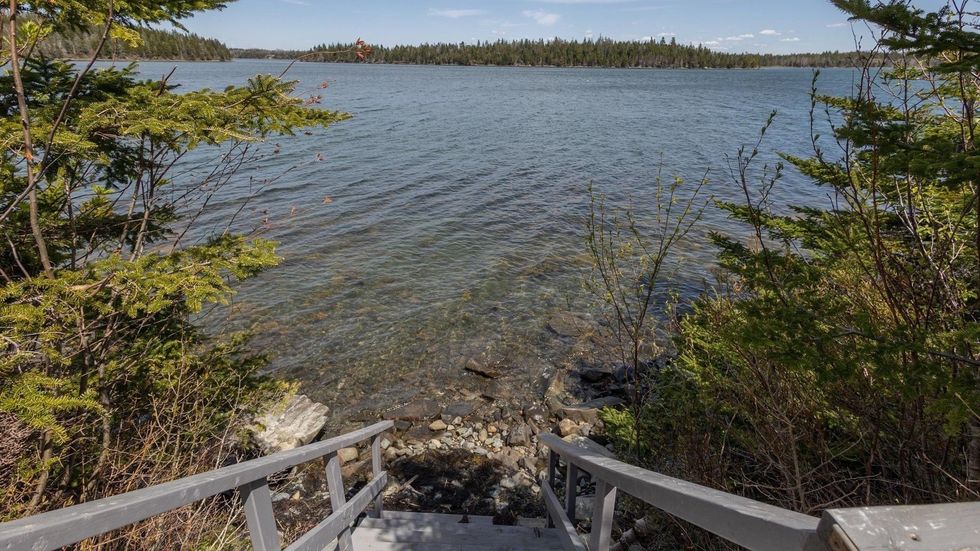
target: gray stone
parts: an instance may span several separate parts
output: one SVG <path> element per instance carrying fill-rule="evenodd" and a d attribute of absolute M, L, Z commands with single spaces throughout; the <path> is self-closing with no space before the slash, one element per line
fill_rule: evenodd
<path fill-rule="evenodd" d="M 531 430 L 526 424 L 519 424 L 511 429 L 507 441 L 510 446 L 524 446 L 526 447 L 530 445 Z"/>
<path fill-rule="evenodd" d="M 562 409 L 561 414 L 566 420 L 570 420 L 576 423 L 583 423 L 594 424 L 599 420 L 598 416 L 599 410 L 594 408 L 574 407 L 566 407 Z"/>
<path fill-rule="evenodd" d="M 520 462 L 520 466 L 524 468 L 533 473 L 538 471 L 538 460 L 534 457 L 526 456 L 521 458 Z"/>
<path fill-rule="evenodd" d="M 404 436 L 406 443 L 410 445 L 423 443 L 428 441 L 433 437 L 432 432 L 425 426 L 414 427 L 405 433 Z"/>
<path fill-rule="evenodd" d="M 468 416 L 474 411 L 476 406 L 471 402 L 454 402 L 445 407 L 444 413 L 455 418 L 463 418 Z M 454 421 L 454 425 L 459 423 Z"/>
<path fill-rule="evenodd" d="M 510 471 L 518 471 L 520 466 L 520 461 L 522 457 L 516 450 L 507 449 L 498 454 L 496 457 L 501 463 L 505 467 Z"/>
<path fill-rule="evenodd" d="M 581 403 L 573 406 L 563 407 L 560 413 L 562 417 L 574 420 L 579 423 L 587 423 L 591 425 L 595 425 L 599 423 L 599 410 L 606 407 L 613 407 L 621 405 L 624 403 L 622 399 L 615 397 L 604 397 Z"/>
<path fill-rule="evenodd" d="M 501 384 L 501 381 L 493 381 L 481 389 L 481 396 L 488 400 L 494 401 L 506 399 L 513 391 L 510 385 L 505 385 Z M 495 411 L 489 416 L 494 420 L 499 419 L 499 411 Z"/>
<path fill-rule="evenodd" d="M 343 448 L 337 451 L 337 454 L 340 459 L 342 464 L 350 463 L 357 460 L 359 456 L 359 453 L 357 449 L 353 447 L 349 447 L 347 448 Z"/>
<path fill-rule="evenodd" d="M 554 415 L 556 415 L 562 411 L 563 405 L 557 397 L 553 396 L 548 396 L 545 401 L 546 404 L 550 412 Z"/>
<path fill-rule="evenodd" d="M 443 431 L 447 430 L 448 426 L 445 422 L 440 419 L 433 422 L 429 425 L 429 429 L 436 432 Z"/>
<path fill-rule="evenodd" d="M 517 487 L 517 483 L 512 478 L 508 477 L 504 477 L 500 482 L 500 487 L 507 489 L 513 489 Z"/>
<path fill-rule="evenodd" d="M 564 437 L 572 435 L 577 435 L 579 430 L 578 424 L 574 421 L 566 418 L 559 422 L 558 426 L 560 435 Z"/>
<path fill-rule="evenodd" d="M 613 377 L 613 372 L 612 368 L 587 368 L 579 371 L 579 375 L 582 380 L 589 383 L 598 383 L 607 380 L 611 380 Z"/>
<path fill-rule="evenodd" d="M 575 407 L 593 408 L 600 409 L 607 407 L 614 407 L 622 405 L 625 403 L 623 399 L 613 396 L 608 396 L 604 397 L 598 398 L 576 405 Z"/>
<path fill-rule="evenodd" d="M 394 429 L 399 432 L 403 432 L 408 430 L 412 427 L 412 423 L 410 421 L 400 420 L 394 420 Z"/>
<path fill-rule="evenodd" d="M 546 409 L 538 405 L 531 405 L 524 408 L 523 414 L 526 421 L 538 424 L 543 424 L 547 419 L 549 414 Z"/>
<path fill-rule="evenodd" d="M 291 449 L 310 443 L 319 434 L 326 422 L 330 410 L 327 406 L 313 401 L 304 395 L 293 395 L 285 403 L 285 407 L 268 412 L 256 418 L 256 425 L 253 429 L 254 439 L 264 454 L 268 454 Z"/>

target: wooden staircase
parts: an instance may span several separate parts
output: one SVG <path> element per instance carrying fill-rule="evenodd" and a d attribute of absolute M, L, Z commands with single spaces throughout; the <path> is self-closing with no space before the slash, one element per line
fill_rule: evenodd
<path fill-rule="evenodd" d="M 310 461 L 324 460 L 332 513 L 311 530 L 284 548 L 288 551 L 465 550 L 526 550 L 609 551 L 613 544 L 613 519 L 618 491 L 748 549 L 760 551 L 850 551 L 896 549 L 923 551 L 980 550 L 980 503 L 830 509 L 817 518 L 670 477 L 618 461 L 598 445 L 586 439 L 568 441 L 552 434 L 539 434 L 539 442 L 550 450 L 549 469 L 540 484 L 549 519 L 532 525 L 526 522 L 513 526 L 494 525 L 491 518 L 383 511 L 382 496 L 389 479 L 382 462 L 381 435 L 394 426 L 389 420 L 324 441 L 166 483 L 6 523 L 0 524 L 0 551 L 52 551 L 224 492 L 237 492 L 243 506 L 252 547 L 257 551 L 282 551 L 268 477 Z M 373 478 L 349 499 L 342 476 L 338 450 L 370 440 Z M 576 485 L 580 472 L 595 481 L 590 534 L 579 534 L 575 523 Z M 563 501 L 555 493 L 561 467 L 565 470 Z"/>
<path fill-rule="evenodd" d="M 494 525 L 491 517 L 434 514 L 385 511 L 381 518 L 364 518 L 352 531 L 352 547 L 359 551 L 414 551 L 418 550 L 447 551 L 473 550 L 478 551 L 557 550 L 563 549 L 557 529 L 526 526 L 506 526 Z"/>

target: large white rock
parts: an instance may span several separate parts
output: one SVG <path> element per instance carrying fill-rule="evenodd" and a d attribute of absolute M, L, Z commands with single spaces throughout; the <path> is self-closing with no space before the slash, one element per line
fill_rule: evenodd
<path fill-rule="evenodd" d="M 321 431 L 327 420 L 329 409 L 326 405 L 314 402 L 304 395 L 294 395 L 287 399 L 284 410 L 280 407 L 261 416 L 256 419 L 256 425 L 253 429 L 254 437 L 256 442 L 264 453 L 268 454 L 291 449 L 310 443 Z"/>

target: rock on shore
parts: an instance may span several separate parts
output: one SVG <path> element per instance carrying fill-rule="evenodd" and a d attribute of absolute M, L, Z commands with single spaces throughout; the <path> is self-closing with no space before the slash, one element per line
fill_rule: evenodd
<path fill-rule="evenodd" d="M 257 417 L 252 432 L 255 441 L 264 454 L 269 454 L 298 447 L 312 442 L 325 426 L 330 409 L 326 405 L 314 402 L 304 395 L 291 395 L 271 410 Z"/>

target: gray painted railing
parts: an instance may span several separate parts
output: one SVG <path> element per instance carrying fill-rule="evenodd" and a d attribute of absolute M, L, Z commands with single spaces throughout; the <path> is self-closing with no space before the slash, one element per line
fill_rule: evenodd
<path fill-rule="evenodd" d="M 326 458 L 327 480 L 333 511 L 330 516 L 290 546 L 287 551 L 321 550 L 337 538 L 339 551 L 350 551 L 350 526 L 373 502 L 376 516 L 381 514 L 381 493 L 387 483 L 387 474 L 381 468 L 380 435 L 393 427 L 392 421 L 384 421 L 356 431 L 323 441 L 155 486 L 6 523 L 0 524 L 0 551 L 24 550 L 49 551 L 103 534 L 224 492 L 237 489 L 244 503 L 247 524 L 253 548 L 258 551 L 281 550 L 267 477 L 312 460 Z M 346 501 L 338 450 L 357 444 L 372 437 L 372 480 L 350 500 Z"/>
<path fill-rule="evenodd" d="M 551 450 L 548 481 L 543 486 L 551 521 L 568 531 L 566 549 L 583 550 L 570 518 L 574 516 L 576 495 L 576 481 L 579 470 L 588 473 L 597 484 L 588 550 L 593 551 L 606 551 L 610 548 L 613 514 L 617 490 L 621 490 L 667 513 L 696 525 L 727 540 L 752 550 L 768 551 L 801 550 L 816 533 L 819 519 L 653 472 L 621 462 L 598 450 L 597 445 L 584 439 L 575 443 L 566 441 L 553 434 L 540 434 L 540 441 Z M 566 503 L 562 508 L 552 490 L 559 456 L 566 463 Z"/>
<path fill-rule="evenodd" d="M 818 540 L 824 547 L 811 546 L 807 551 L 828 548 L 834 551 L 888 550 L 897 549 L 949 551 L 980 551 L 980 502 L 925 505 L 866 507 L 828 510 L 824 512 L 818 527 Z"/>
<path fill-rule="evenodd" d="M 613 515 L 617 488 L 667 513 L 691 523 L 750 550 L 857 551 L 896 549 L 980 551 L 980 502 L 890 507 L 869 507 L 825 510 L 820 519 L 645 470 L 616 460 L 602 447 L 587 439 L 566 441 L 553 434 L 540 434 L 540 441 L 551 450 L 547 479 L 541 482 L 551 525 L 558 525 L 565 548 L 570 551 L 606 551 L 610 550 Z M 580 540 L 574 525 L 577 480 L 580 471 L 587 473 L 596 481 L 596 495 L 588 547 Z M 559 458 L 565 462 L 565 503 L 561 505 L 553 490 Z"/>

